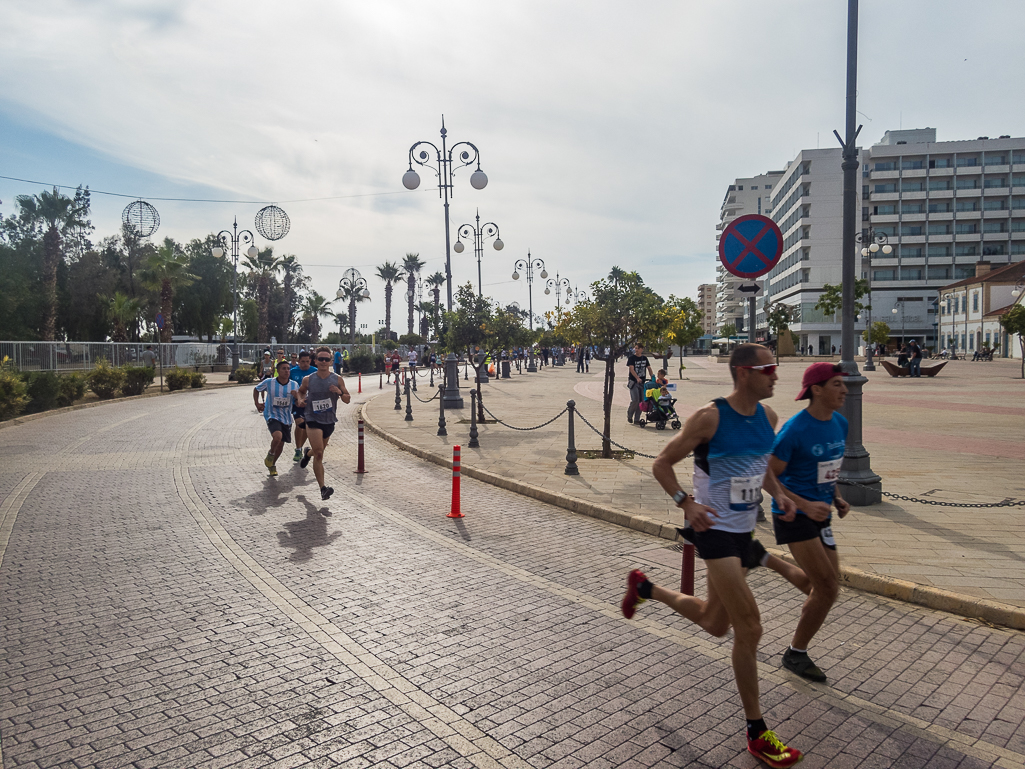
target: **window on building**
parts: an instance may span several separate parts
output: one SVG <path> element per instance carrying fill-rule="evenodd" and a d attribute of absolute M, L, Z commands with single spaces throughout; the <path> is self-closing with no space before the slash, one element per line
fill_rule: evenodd
<path fill-rule="evenodd" d="M 929 160 L 929 168 L 946 168 L 951 167 L 951 160 L 948 158 L 937 158 Z"/>
<path fill-rule="evenodd" d="M 920 224 L 906 224 L 901 227 L 901 235 L 905 237 L 908 236 L 920 236 L 924 234 L 924 227 Z"/>
<path fill-rule="evenodd" d="M 972 312 L 978 312 L 979 308 L 979 296 L 978 292 L 973 292 L 972 297 Z"/>
<path fill-rule="evenodd" d="M 999 210 L 1007 210 L 1007 199 L 1002 197 L 994 199 L 992 198 L 987 198 L 984 202 L 983 208 L 988 211 Z"/>
<path fill-rule="evenodd" d="M 992 244 L 994 243 L 983 244 L 982 251 L 982 256 L 1001 256 L 1007 254 L 1007 247 L 1006 243 Z"/>
<path fill-rule="evenodd" d="M 974 265 L 954 265 L 954 279 L 958 280 L 966 278 L 974 277 L 975 271 Z"/>
<path fill-rule="evenodd" d="M 897 213 L 896 206 L 891 204 L 885 205 L 877 205 L 873 206 L 873 215 L 893 215 Z"/>
<path fill-rule="evenodd" d="M 1011 205 L 1012 209 L 1025 209 L 1025 197 L 1016 197 L 1012 199 Z"/>
<path fill-rule="evenodd" d="M 931 244 L 928 248 L 928 255 L 931 259 L 943 257 L 948 258 L 951 256 L 952 248 L 950 244 Z"/>
<path fill-rule="evenodd" d="M 956 211 L 976 211 L 980 210 L 980 201 L 977 199 L 972 199 L 968 200 L 958 200 L 956 206 Z"/>
<path fill-rule="evenodd" d="M 948 266 L 929 266 L 927 269 L 927 278 L 930 280 L 936 280 L 949 279 L 951 275 L 951 268 Z"/>
<path fill-rule="evenodd" d="M 1017 187 L 1025 187 L 1025 176 L 1020 175 L 1012 177 L 1012 186 Z"/>
<path fill-rule="evenodd" d="M 956 163 L 957 167 L 968 167 L 977 166 L 979 163 L 977 157 L 973 157 L 959 156 Z"/>
<path fill-rule="evenodd" d="M 987 331 L 985 334 L 985 346 L 987 347 L 991 346 L 991 332 Z"/>
<path fill-rule="evenodd" d="M 876 184 L 874 188 L 874 192 L 878 194 L 883 193 L 893 193 L 897 191 L 897 187 L 895 183 L 884 183 L 880 184 Z"/>
<path fill-rule="evenodd" d="M 1021 255 L 1025 254 L 1025 241 L 1014 241 L 1011 245 L 1010 253 L 1013 255 Z"/>
<path fill-rule="evenodd" d="M 933 235 L 942 235 L 951 233 L 951 224 L 949 223 L 930 223 L 928 226 L 928 234 Z"/>
<path fill-rule="evenodd" d="M 1020 219 L 1012 220 L 1011 227 L 1011 232 L 1025 232 L 1025 220 Z"/>
<path fill-rule="evenodd" d="M 941 201 L 939 202 L 932 202 L 928 204 L 928 213 L 946 213 L 952 211 L 952 205 L 951 201 Z"/>
<path fill-rule="evenodd" d="M 901 163 L 901 170 L 915 170 L 924 168 L 924 161 L 920 159 L 915 160 L 913 159 L 904 159 Z"/>
<path fill-rule="evenodd" d="M 969 344 L 969 350 L 974 350 L 974 334 L 970 334 L 968 338 Z M 963 339 L 963 334 L 962 337 Z"/>
<path fill-rule="evenodd" d="M 917 192 L 925 190 L 925 180 L 913 180 L 903 179 L 901 185 L 902 192 Z"/>
<path fill-rule="evenodd" d="M 1007 231 L 1007 224 L 1006 220 L 999 220 L 997 221 L 985 221 L 983 224 L 983 233 L 1002 233 Z"/>
<path fill-rule="evenodd" d="M 976 189 L 980 187 L 979 180 L 977 177 L 972 177 L 968 178 L 957 178 L 956 189 Z"/>
<path fill-rule="evenodd" d="M 962 334 L 960 334 L 960 349 L 965 349 L 965 336 L 962 332 Z"/>
<path fill-rule="evenodd" d="M 971 234 L 978 233 L 978 222 L 968 222 L 966 223 L 957 223 L 955 230 L 956 234 Z"/>
<path fill-rule="evenodd" d="M 953 180 L 949 178 L 942 179 L 929 179 L 929 191 L 941 191 L 953 189 Z"/>
<path fill-rule="evenodd" d="M 920 214 L 925 212 L 925 202 L 906 202 L 902 204 L 901 209 L 902 214 Z"/>
<path fill-rule="evenodd" d="M 1013 154 L 1012 160 L 1014 164 L 1025 164 L 1025 153 L 1017 153 L 1017 152 Z"/>
<path fill-rule="evenodd" d="M 954 313 L 956 314 L 960 313 L 960 296 L 956 296 L 954 299 Z"/>
<path fill-rule="evenodd" d="M 883 162 L 875 162 L 873 170 L 878 171 L 889 171 L 896 170 L 896 163 L 893 161 L 887 161 Z"/>
<path fill-rule="evenodd" d="M 959 244 L 955 246 L 955 256 L 978 256 L 978 244 Z M 966 275 L 961 277 L 967 277 Z"/>
<path fill-rule="evenodd" d="M 1007 156 L 1004 154 L 987 153 L 985 155 L 985 165 L 1007 165 Z"/>
<path fill-rule="evenodd" d="M 886 270 L 873 270 L 873 281 L 890 281 L 895 280 L 895 269 L 888 269 Z"/>
<path fill-rule="evenodd" d="M 744 186 L 742 185 L 738 185 L 737 188 L 738 191 L 742 191 L 744 190 Z"/>
<path fill-rule="evenodd" d="M 992 177 L 987 177 L 984 182 L 984 188 L 1003 188 L 1007 187 L 1007 177 L 999 176 Z"/>

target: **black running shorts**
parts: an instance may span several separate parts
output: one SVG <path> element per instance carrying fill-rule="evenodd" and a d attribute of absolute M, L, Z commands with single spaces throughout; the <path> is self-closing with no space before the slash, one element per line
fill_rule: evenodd
<path fill-rule="evenodd" d="M 749 552 L 753 536 L 753 532 L 741 533 L 729 532 L 716 529 L 709 529 L 703 532 L 694 532 L 694 543 L 700 557 L 705 561 L 733 557 L 739 558 L 743 564 Z"/>
<path fill-rule="evenodd" d="M 303 428 L 305 421 L 305 408 L 303 407 L 293 406 L 292 411 L 292 415 L 296 425 L 297 429 Z"/>
<path fill-rule="evenodd" d="M 268 429 L 272 435 L 278 432 L 282 432 L 283 443 L 291 443 L 291 425 L 287 425 L 276 419 L 269 419 L 267 422 Z"/>
<path fill-rule="evenodd" d="M 831 529 L 831 519 L 821 522 L 816 521 L 801 513 L 797 513 L 794 522 L 783 521 L 779 515 L 773 515 L 773 520 L 776 542 L 781 545 L 812 540 L 818 538 L 827 549 L 836 550 L 836 546 Z"/>
<path fill-rule="evenodd" d="M 323 434 L 323 440 L 328 440 L 331 436 L 335 428 L 335 423 L 322 423 L 311 421 L 306 421 L 306 427 L 307 431 L 314 430 L 320 430 Z"/>

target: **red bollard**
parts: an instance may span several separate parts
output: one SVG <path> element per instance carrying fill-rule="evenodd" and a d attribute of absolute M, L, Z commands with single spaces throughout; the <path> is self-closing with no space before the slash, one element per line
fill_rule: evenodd
<path fill-rule="evenodd" d="M 681 592 L 686 595 L 693 596 L 694 590 L 695 548 L 693 544 L 685 543 L 683 547 L 683 551 L 681 571 Z"/>
<path fill-rule="evenodd" d="M 358 375 L 358 393 L 362 393 L 361 382 L 361 372 L 359 372 Z"/>
<path fill-rule="evenodd" d="M 355 473 L 360 474 L 364 474 L 367 472 L 365 468 L 364 443 L 364 423 L 361 418 L 358 422 L 358 467 Z"/>
<path fill-rule="evenodd" d="M 379 375 L 379 389 L 383 389 L 383 373 Z"/>
<path fill-rule="evenodd" d="M 461 448 L 458 444 L 453 447 L 453 470 L 452 493 L 452 500 L 450 513 L 446 516 L 449 518 L 461 518 L 466 517 L 461 513 L 460 506 L 460 488 L 461 466 Z"/>

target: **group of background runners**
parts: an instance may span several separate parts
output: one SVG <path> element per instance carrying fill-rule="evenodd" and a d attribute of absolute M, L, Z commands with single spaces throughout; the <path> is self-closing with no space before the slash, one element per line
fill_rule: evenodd
<path fill-rule="evenodd" d="M 270 449 L 264 461 L 271 476 L 277 476 L 276 461 L 282 452 L 284 444 L 291 442 L 291 427 L 295 424 L 296 445 L 293 460 L 305 469 L 312 460 L 315 477 L 320 488 L 322 501 L 329 499 L 335 489 L 325 485 L 323 456 L 337 421 L 336 407 L 339 399 L 347 405 L 351 398 L 340 375 L 332 371 L 333 357 L 331 349 L 323 345 L 311 353 L 303 351 L 298 354 L 296 366 L 283 359 L 276 361 L 276 377 L 262 380 L 253 390 L 254 403 L 258 411 L 262 412 L 272 437 Z M 261 406 L 260 395 L 266 395 Z M 307 438 L 310 445 L 304 449 Z M 311 357 L 316 366 L 311 367 Z M 326 509 L 322 513 L 329 515 Z"/>
<path fill-rule="evenodd" d="M 774 569 L 807 595 L 791 644 L 782 654 L 783 667 L 811 681 L 824 682 L 827 678 L 806 653 L 810 642 L 824 621 L 839 591 L 839 563 L 831 526 L 832 506 L 842 519 L 850 509 L 836 488 L 847 436 L 848 422 L 836 411 L 843 406 L 847 390 L 840 367 L 826 362 L 813 364 L 805 371 L 797 400 L 810 399 L 809 405 L 789 420 L 776 435 L 777 414 L 759 402 L 772 396 L 777 376 L 772 352 L 758 344 L 741 344 L 732 353 L 729 361 L 734 390 L 697 411 L 653 463 L 653 476 L 684 512 L 687 526 L 680 531 L 706 563 L 707 598 L 703 600 L 652 584 L 640 570 L 631 571 L 621 609 L 628 620 L 646 598 L 661 602 L 718 638 L 733 628 L 732 668 L 747 719 L 748 751 L 774 768 L 791 767 L 803 758 L 801 751 L 787 746 L 766 726 L 760 707 L 756 651 L 762 632 L 760 612 L 745 577 L 749 569 L 761 565 Z M 787 545 L 800 568 L 769 555 L 753 535 L 763 488 L 771 497 L 776 543 Z M 673 466 L 694 453 L 693 495 L 682 490 Z"/>

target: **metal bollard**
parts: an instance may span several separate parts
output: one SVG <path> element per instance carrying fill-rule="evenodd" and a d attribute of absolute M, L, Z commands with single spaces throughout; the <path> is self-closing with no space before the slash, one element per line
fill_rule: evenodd
<path fill-rule="evenodd" d="M 439 399 L 440 413 L 438 425 L 439 427 L 437 434 L 439 436 L 447 436 L 444 401 L 443 397 L 444 395 L 444 386 L 439 384 Z"/>
<path fill-rule="evenodd" d="M 379 376 L 379 389 L 383 389 L 383 374 L 382 372 Z"/>
<path fill-rule="evenodd" d="M 358 393 L 362 393 L 361 376 L 361 372 L 358 372 Z"/>
<path fill-rule="evenodd" d="M 432 389 L 435 385 L 434 384 L 434 368 L 432 364 L 430 372 L 430 381 L 429 385 Z"/>
<path fill-rule="evenodd" d="M 417 390 L 417 384 L 418 372 L 414 367 L 411 371 L 412 389 L 415 393 Z"/>
<path fill-rule="evenodd" d="M 693 544 L 684 542 L 681 569 L 681 592 L 686 595 L 693 596 L 694 592 L 695 547 Z"/>
<path fill-rule="evenodd" d="M 407 380 L 405 388 L 406 402 L 406 413 L 403 421 L 413 421 L 413 417 L 411 407 L 411 393 L 409 380 Z"/>
<path fill-rule="evenodd" d="M 461 457 L 461 447 L 457 445 L 453 447 L 453 470 L 452 493 L 452 499 L 450 513 L 445 517 L 452 518 L 461 518 L 466 517 L 461 513 L 460 506 Z"/>
<path fill-rule="evenodd" d="M 398 375 L 396 375 L 395 384 L 395 405 L 394 410 L 401 410 L 401 399 L 400 384 L 400 380 Z"/>
<path fill-rule="evenodd" d="M 468 447 L 473 448 L 479 447 L 477 423 L 477 415 L 476 400 L 478 395 L 477 390 L 473 389 L 470 391 L 471 405 L 471 425 L 469 434 L 470 438 Z"/>
<path fill-rule="evenodd" d="M 577 464 L 577 457 L 574 439 L 574 423 L 575 401 L 569 399 L 567 406 L 569 413 L 568 445 L 566 458 L 567 462 L 565 469 L 564 474 L 569 475 L 579 475 Z"/>
<path fill-rule="evenodd" d="M 355 473 L 360 474 L 364 474 L 367 472 L 365 468 L 364 441 L 364 421 L 360 418 L 358 421 L 358 466 Z"/>

